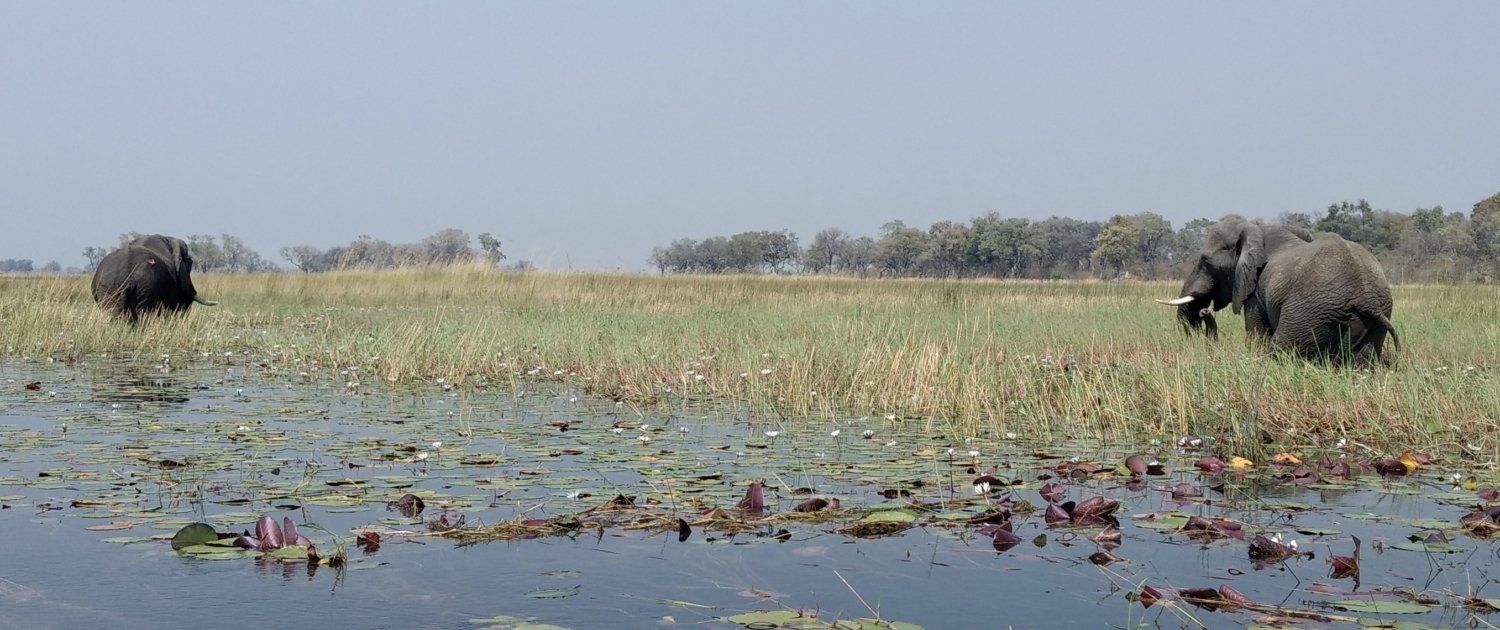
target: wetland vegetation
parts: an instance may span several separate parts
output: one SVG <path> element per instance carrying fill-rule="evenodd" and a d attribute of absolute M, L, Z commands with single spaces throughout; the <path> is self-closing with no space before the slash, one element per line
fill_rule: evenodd
<path fill-rule="evenodd" d="M 1491 440 L 1500 390 L 1492 376 L 1500 339 L 1500 295 L 1493 286 L 1397 286 L 1395 321 L 1404 342 L 1392 370 L 1339 370 L 1271 357 L 1248 346 L 1236 318 L 1227 315 L 1220 342 L 1184 338 L 1169 312 L 1151 299 L 1178 293 L 1176 283 L 899 280 L 873 281 L 823 277 L 570 275 L 498 272 L 479 266 L 315 274 L 203 275 L 202 292 L 226 304 L 137 331 L 110 321 L 89 300 L 78 277 L 12 277 L 0 279 L 0 307 L 7 335 L 0 350 L 9 356 L 74 361 L 97 354 L 149 358 L 176 351 L 249 354 L 272 369 L 310 376 L 356 369 L 354 380 L 410 384 L 442 380 L 452 388 L 501 381 L 518 388 L 527 382 L 556 381 L 642 409 L 685 401 L 737 401 L 776 417 L 819 420 L 853 414 L 905 418 L 952 438 L 1011 433 L 1045 441 L 1050 436 L 1085 436 L 1108 441 L 1189 432 L 1235 438 L 1267 436 L 1292 443 L 1348 437 L 1381 449 L 1386 443 L 1449 445 L 1494 456 L 1500 444 Z"/>
<path fill-rule="evenodd" d="M 1500 335 L 1500 300 L 1491 286 L 1395 286 L 1400 348 L 1390 369 L 1340 370 L 1265 355 L 1226 317 L 1218 343 L 1187 337 L 1154 298 L 1175 294 L 1176 283 L 869 280 L 794 277 L 658 277 L 517 273 L 462 267 L 305 275 L 201 275 L 195 282 L 221 306 L 132 328 L 99 312 L 80 277 L 0 277 L 0 504 L 0 531 L 17 544 L 9 565 L 47 568 L 0 575 L 0 598 L 22 623 L 135 627 L 182 623 L 183 610 L 140 604 L 166 597 L 214 597 L 215 615 L 250 614 L 272 597 L 285 612 L 362 626 L 633 627 L 694 623 L 710 627 L 1031 627 L 1109 623 L 1125 627 L 1214 627 L 1230 624 L 1489 624 L 1496 483 L 1494 348 Z M 220 535 L 253 538 L 252 549 L 206 543 Z M 294 529 L 318 550 L 313 560 L 284 536 Z M 104 597 L 78 585 L 103 579 L 117 588 Z"/>

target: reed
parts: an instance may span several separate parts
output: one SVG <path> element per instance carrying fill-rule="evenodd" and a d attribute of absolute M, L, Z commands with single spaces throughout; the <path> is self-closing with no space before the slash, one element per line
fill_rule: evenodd
<path fill-rule="evenodd" d="M 1500 392 L 1495 372 L 1500 341 L 1500 294 L 1489 286 L 1397 286 L 1395 318 L 1403 345 L 1391 369 L 1341 370 L 1267 355 L 1247 344 L 1238 316 L 1222 313 L 1219 342 L 1184 337 L 1168 310 L 1150 299 L 1176 294 L 1176 284 L 967 280 L 866 280 L 812 277 L 512 273 L 462 266 L 316 274 L 199 275 L 195 283 L 222 306 L 194 308 L 188 318 L 151 321 L 138 328 L 110 319 L 91 303 L 86 276 L 0 277 L 0 349 L 8 357 L 83 360 L 103 354 L 150 359 L 166 353 L 251 353 L 271 371 L 335 375 L 351 367 L 364 379 L 409 384 L 441 378 L 460 387 L 478 381 L 558 380 L 595 394 L 643 405 L 717 401 L 745 402 L 757 412 L 806 419 L 877 415 L 912 419 L 954 436 L 1015 434 L 1027 438 L 1087 437 L 1111 441 L 1199 432 L 1251 442 L 1262 436 L 1317 443 L 1344 437 L 1371 445 L 1460 446 L 1459 452 L 1496 456 Z"/>

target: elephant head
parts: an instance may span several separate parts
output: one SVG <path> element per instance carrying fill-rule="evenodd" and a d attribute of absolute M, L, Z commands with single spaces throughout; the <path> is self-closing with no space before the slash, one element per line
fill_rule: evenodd
<path fill-rule="evenodd" d="M 1304 230 L 1282 226 L 1266 226 L 1257 221 L 1226 219 L 1209 228 L 1198 257 L 1185 280 L 1179 297 L 1171 300 L 1157 299 L 1159 303 L 1177 307 L 1177 317 L 1188 334 L 1200 329 L 1212 339 L 1218 335 L 1213 313 L 1229 305 L 1236 314 L 1244 312 L 1248 330 L 1264 329 L 1264 319 L 1256 293 L 1261 273 L 1270 255 L 1282 248 L 1308 242 L 1312 237 Z"/>
<path fill-rule="evenodd" d="M 191 256 L 189 246 L 182 239 L 157 235 L 151 235 L 136 241 L 135 245 L 162 254 L 160 262 L 151 264 L 163 264 L 171 283 L 175 286 L 179 303 L 185 305 L 189 301 L 209 306 L 217 305 L 217 302 L 205 299 L 198 294 L 192 280 L 191 273 L 194 262 Z"/>

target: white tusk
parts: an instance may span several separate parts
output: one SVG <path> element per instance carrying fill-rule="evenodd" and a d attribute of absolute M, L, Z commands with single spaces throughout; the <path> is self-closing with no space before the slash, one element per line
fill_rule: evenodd
<path fill-rule="evenodd" d="M 207 300 L 199 296 L 194 296 L 194 301 L 202 305 L 209 306 L 214 306 L 218 305 L 218 301 Z"/>
<path fill-rule="evenodd" d="M 1164 305 L 1178 306 L 1190 303 L 1194 300 L 1193 296 L 1190 295 L 1184 296 L 1171 300 L 1156 299 L 1157 302 Z"/>

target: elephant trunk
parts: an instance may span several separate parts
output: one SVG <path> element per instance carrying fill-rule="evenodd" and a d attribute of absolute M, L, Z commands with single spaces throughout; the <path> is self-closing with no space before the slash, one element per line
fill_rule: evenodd
<path fill-rule="evenodd" d="M 1158 303 L 1165 305 L 1177 307 L 1177 318 L 1182 325 L 1185 333 L 1190 335 L 1197 331 L 1202 331 L 1209 339 L 1217 339 L 1217 325 L 1213 313 L 1215 303 L 1209 295 L 1199 295 L 1187 294 L 1171 300 L 1157 299 Z"/>

